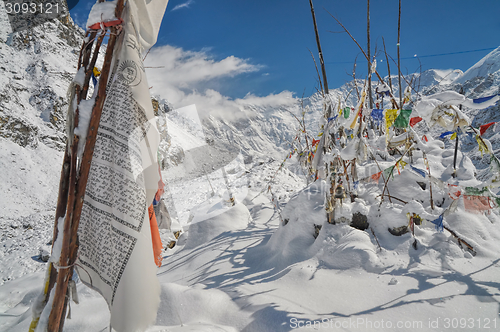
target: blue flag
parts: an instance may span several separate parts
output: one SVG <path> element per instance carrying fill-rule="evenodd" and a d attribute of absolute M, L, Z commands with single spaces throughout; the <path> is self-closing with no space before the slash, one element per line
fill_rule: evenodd
<path fill-rule="evenodd" d="M 384 117 L 383 116 L 383 110 L 381 109 L 373 109 L 371 113 L 371 115 L 372 119 L 376 122 L 380 122 L 382 121 Z"/>
<path fill-rule="evenodd" d="M 443 232 L 444 227 L 443 224 L 443 215 L 440 215 L 438 218 L 432 221 L 429 221 L 434 224 L 437 231 Z"/>
<path fill-rule="evenodd" d="M 336 119 L 338 116 L 339 115 L 336 115 L 333 117 L 328 118 L 328 122 L 329 122 Z"/>
<path fill-rule="evenodd" d="M 473 103 L 482 103 L 491 99 L 495 97 L 496 96 L 498 95 L 496 93 L 495 95 L 473 99 Z"/>
<path fill-rule="evenodd" d="M 426 173 L 422 170 L 415 167 L 411 165 L 410 164 L 411 169 L 420 175 L 425 178 L 426 177 Z"/>
<path fill-rule="evenodd" d="M 443 133 L 438 137 L 443 138 L 446 136 L 455 133 L 452 131 L 448 131 Z"/>

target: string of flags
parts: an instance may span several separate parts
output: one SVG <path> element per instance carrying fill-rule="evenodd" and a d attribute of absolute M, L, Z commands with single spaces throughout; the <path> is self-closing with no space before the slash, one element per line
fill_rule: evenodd
<path fill-rule="evenodd" d="M 471 212 L 480 213 L 488 211 L 496 207 L 500 207 L 500 198 L 493 194 L 488 187 L 479 188 L 471 187 L 462 188 L 456 185 L 447 183 L 431 176 L 431 181 L 437 184 L 442 188 L 448 188 L 448 195 L 454 200 L 456 200 L 463 196 L 465 210 Z M 378 182 L 383 173 L 386 179 L 391 176 L 394 180 L 394 169 L 398 170 L 398 174 L 409 164 L 401 159 L 396 162 L 396 164 L 369 176 L 359 180 L 361 182 L 365 183 L 374 182 Z M 430 176 L 423 170 L 412 165 L 409 165 L 412 171 L 425 178 Z M 500 161 L 495 157 L 493 157 L 494 161 L 491 161 L 500 168 Z"/>
<path fill-rule="evenodd" d="M 368 113 L 365 108 L 366 88 L 364 88 L 359 101 L 356 107 L 345 106 L 339 101 L 335 115 L 326 119 L 329 124 L 339 118 L 349 119 L 350 124 L 343 129 L 352 129 L 356 127 L 358 118 L 363 115 L 368 115 L 376 126 L 385 124 L 386 128 L 393 127 L 403 129 L 416 126 L 424 119 L 420 116 L 412 116 L 412 109 L 381 109 L 378 105 Z M 492 154 L 489 142 L 481 137 L 489 130 L 500 133 L 500 122 L 492 122 L 482 125 L 477 128 L 470 127 L 470 121 L 453 105 L 444 104 L 436 108 L 434 113 L 438 113 L 430 122 L 441 124 L 447 121 L 437 118 L 449 116 L 453 118 L 450 123 L 455 125 L 443 127 L 456 129 L 446 131 L 439 135 L 440 139 L 448 138 L 452 140 L 457 139 L 459 135 L 468 134 L 476 139 L 481 155 L 488 152 L 492 157 L 492 167 L 496 166 L 496 173 L 500 172 L 500 161 Z M 312 164 L 314 158 L 321 141 L 326 125 L 322 125 L 320 132 L 312 141 L 309 149 L 302 151 L 296 149 L 289 153 L 280 166 L 278 171 L 283 167 L 287 159 L 290 159 L 296 151 L 299 157 L 307 157 L 301 158 L 302 162 Z M 381 176 L 394 178 L 396 170 L 399 175 L 409 164 L 401 159 L 393 165 L 387 168 L 360 180 L 362 182 L 378 182 Z M 487 205 L 487 200 L 467 197 L 468 201 L 467 205 L 473 209 L 480 209 L 487 206 L 491 209 L 491 204 Z M 425 178 L 430 170 L 425 157 L 424 162 L 428 172 L 412 165 L 409 166 L 413 172 Z M 499 96 L 496 94 L 491 96 L 473 99 L 473 103 L 480 104 Z M 339 134 L 338 140 L 344 137 L 361 137 L 352 133 L 344 132 Z M 405 100 L 408 101 L 412 91 L 408 89 L 405 93 Z M 429 142 L 428 136 L 422 135 L 422 141 Z M 388 91 L 381 89 L 378 94 L 385 95 Z M 500 173 L 497 178 L 489 182 L 500 182 Z M 466 120 L 467 130 L 463 122 L 464 118 Z M 300 131 L 307 135 L 304 128 Z M 387 129 L 386 135 L 390 134 Z"/>

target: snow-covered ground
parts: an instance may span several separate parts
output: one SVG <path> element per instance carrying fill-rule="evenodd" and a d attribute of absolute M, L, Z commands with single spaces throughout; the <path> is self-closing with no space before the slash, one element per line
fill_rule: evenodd
<path fill-rule="evenodd" d="M 415 182 L 421 176 L 406 168 L 388 185 L 392 196 L 410 200 L 412 204 L 384 203 L 379 211 L 373 194 L 374 188 L 383 185 L 372 183 L 360 186 L 359 197 L 354 203 L 344 202 L 339 211 L 344 217 L 358 211 L 369 216 L 370 229 L 362 231 L 343 223 L 332 225 L 327 223 L 323 205 L 325 184 L 318 181 L 307 186 L 303 180 L 286 169 L 276 173 L 281 161 L 260 160 L 252 164 L 243 164 L 239 157 L 225 168 L 238 203 L 232 208 L 227 203 L 227 188 L 217 170 L 193 181 L 179 182 L 171 185 L 170 191 L 181 199 L 174 204 L 180 209 L 179 216 L 193 215 L 189 228 L 183 218 L 180 222 L 185 232 L 174 249 L 165 251 L 163 265 L 157 272 L 162 286 L 160 305 L 155 326 L 147 331 L 283 331 L 300 330 L 387 331 L 498 330 L 500 306 L 500 221 L 497 210 L 488 215 L 466 213 L 459 199 L 457 210 L 446 215 L 444 224 L 474 247 L 476 256 L 461 248 L 448 231 L 438 232 L 430 221 L 415 227 L 415 237 L 409 233 L 399 236 L 391 235 L 386 228 L 407 225 L 406 212 L 415 211 L 428 221 L 444 212 L 452 201 L 443 190 L 435 188 L 435 197 L 443 196 L 446 202 L 433 210 L 429 207 L 428 192 L 421 189 Z M 43 233 L 38 228 L 50 228 L 50 217 L 46 223 L 36 224 L 33 230 L 24 225 L 8 225 L 10 238 L 3 241 L 2 276 L 12 278 L 0 287 L 0 331 L 26 331 L 30 322 L 30 305 L 43 283 L 44 265 L 35 258 Z M 66 320 L 65 331 L 107 331 L 109 322 L 109 313 L 105 301 L 97 293 L 78 283 L 80 304 L 71 304 L 71 319 Z M 448 151 L 429 143 L 427 154 L 432 156 L 434 177 L 441 179 L 451 161 Z M 24 264 L 15 268 L 12 262 L 21 258 L 6 249 L 6 245 L 35 257 L 24 257 Z M 271 190 L 280 203 L 276 209 L 267 190 L 269 181 L 276 172 Z M 415 166 L 422 162 L 417 152 L 413 157 Z M 40 211 L 37 222 L 44 220 L 45 212 Z M 316 238 L 314 224 L 322 226 Z M 27 182 L 34 181 L 36 175 L 27 175 Z M 49 164 L 40 163 L 41 170 L 50 168 Z M 207 182 L 211 178 L 214 196 Z M 415 250 L 412 244 L 416 238 L 418 244 Z M 280 223 L 280 217 L 287 222 L 286 226 Z"/>

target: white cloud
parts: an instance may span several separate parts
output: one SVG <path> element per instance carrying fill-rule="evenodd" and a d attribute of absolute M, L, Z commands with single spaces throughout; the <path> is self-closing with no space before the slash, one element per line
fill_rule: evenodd
<path fill-rule="evenodd" d="M 194 3 L 194 0 L 188 0 L 187 2 L 180 4 L 174 7 L 171 11 L 175 11 L 182 8 L 189 8 L 190 5 Z"/>
<path fill-rule="evenodd" d="M 250 93 L 246 95 L 243 99 L 237 99 L 236 102 L 241 105 L 247 105 L 249 104 L 259 106 L 278 107 L 284 105 L 290 105 L 296 102 L 296 100 L 293 96 L 293 93 L 289 91 L 283 91 L 278 94 L 270 94 L 264 97 L 259 97 L 254 95 Z"/>
<path fill-rule="evenodd" d="M 243 98 L 234 100 L 216 91 L 214 87 L 221 83 L 241 74 L 259 71 L 264 66 L 251 64 L 248 60 L 233 56 L 229 56 L 221 60 L 215 60 L 208 54 L 208 50 L 196 51 L 188 51 L 168 45 L 151 49 L 145 61 L 146 71 L 152 95 L 158 95 L 167 100 L 176 108 L 195 104 L 202 115 L 224 116 L 227 120 L 248 116 L 245 106 L 250 105 L 275 107 L 296 102 L 291 92 L 285 91 L 263 97 L 259 97 L 249 93 Z"/>

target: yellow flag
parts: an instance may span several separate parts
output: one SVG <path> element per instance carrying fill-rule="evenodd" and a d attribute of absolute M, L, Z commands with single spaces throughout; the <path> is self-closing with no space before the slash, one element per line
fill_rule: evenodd
<path fill-rule="evenodd" d="M 350 129 L 354 129 L 359 116 L 363 108 L 366 96 L 366 93 L 364 89 L 362 92 L 361 98 L 359 103 L 359 107 L 356 111 L 356 113 L 354 118 L 350 126 Z"/>
<path fill-rule="evenodd" d="M 452 140 L 456 139 L 457 135 L 457 134 L 455 131 L 450 137 L 451 141 Z"/>
<path fill-rule="evenodd" d="M 478 142 L 479 150 L 481 154 L 481 157 L 483 157 L 483 153 L 490 153 L 490 152 L 487 147 L 483 142 L 479 135 L 476 135 L 476 141 Z"/>
<path fill-rule="evenodd" d="M 398 114 L 398 110 L 392 109 L 388 109 L 385 114 L 386 122 L 386 126 L 387 130 L 390 126 L 392 126 Z"/>

